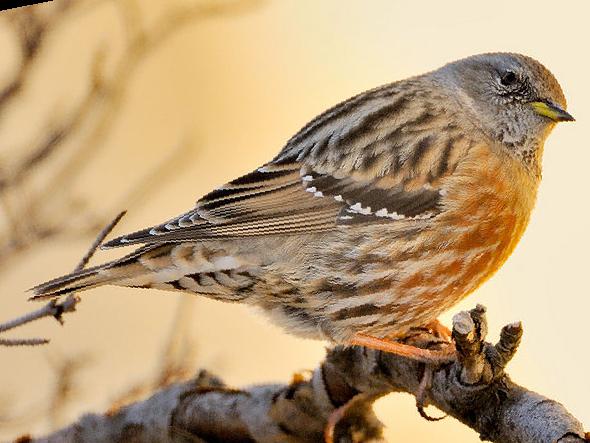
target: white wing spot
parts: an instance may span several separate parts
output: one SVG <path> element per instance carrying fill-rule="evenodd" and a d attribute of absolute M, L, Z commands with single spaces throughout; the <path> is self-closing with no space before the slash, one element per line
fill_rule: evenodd
<path fill-rule="evenodd" d="M 417 215 L 411 219 L 427 219 L 432 217 L 433 215 L 433 213 L 431 212 L 425 212 L 427 213 Z"/>
<path fill-rule="evenodd" d="M 348 220 L 353 219 L 353 217 L 348 215 L 345 215 L 338 217 L 342 220 Z"/>
<path fill-rule="evenodd" d="M 357 202 L 357 203 L 350 207 L 349 210 L 351 212 L 358 213 L 364 215 L 368 215 L 372 213 L 371 208 L 370 206 L 363 208 L 360 202 Z"/>
<path fill-rule="evenodd" d="M 394 212 L 389 214 L 388 216 L 393 219 L 396 220 L 401 220 L 407 218 L 402 214 L 398 214 L 398 213 L 394 211 Z"/>
<path fill-rule="evenodd" d="M 158 235 L 159 233 L 156 228 L 152 228 L 151 230 L 150 228 L 149 234 L 152 235 Z"/>
<path fill-rule="evenodd" d="M 314 196 L 317 197 L 323 197 L 323 193 L 320 191 L 316 191 L 315 193 L 314 191 Z"/>
<path fill-rule="evenodd" d="M 302 181 L 306 182 L 310 182 L 314 179 L 313 178 L 311 175 L 307 175 L 302 177 Z"/>
<path fill-rule="evenodd" d="M 342 196 L 341 195 L 338 195 L 334 196 L 334 199 L 339 202 L 343 202 L 344 201 Z"/>
<path fill-rule="evenodd" d="M 316 187 L 310 187 L 306 189 L 307 192 L 314 193 L 318 190 L 317 189 Z"/>

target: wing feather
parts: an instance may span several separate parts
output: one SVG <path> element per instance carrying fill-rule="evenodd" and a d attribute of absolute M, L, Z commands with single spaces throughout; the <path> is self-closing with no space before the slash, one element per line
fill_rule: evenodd
<path fill-rule="evenodd" d="M 399 220 L 423 220 L 435 217 L 440 211 L 445 177 L 452 174 L 471 146 L 445 109 L 436 107 L 436 101 L 420 97 L 424 107 L 411 106 L 414 98 L 395 83 L 355 97 L 326 112 L 314 120 L 293 137 L 273 161 L 216 189 L 200 199 L 192 210 L 162 224 L 111 240 L 103 247 L 114 247 L 137 243 L 162 243 L 182 241 L 199 241 L 282 234 L 300 234 L 330 231 L 350 225 L 382 223 L 394 223 Z"/>

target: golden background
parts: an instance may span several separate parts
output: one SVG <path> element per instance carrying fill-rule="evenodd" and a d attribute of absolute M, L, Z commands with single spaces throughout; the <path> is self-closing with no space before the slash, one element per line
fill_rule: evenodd
<path fill-rule="evenodd" d="M 519 351 L 508 370 L 515 381 L 565 404 L 587 427 L 590 423 L 588 368 L 590 364 L 588 348 L 590 296 L 588 285 L 590 246 L 588 188 L 590 96 L 588 51 L 590 2 L 581 0 L 558 3 L 538 0 L 481 2 L 457 1 L 268 0 L 219 16 L 197 18 L 162 42 L 129 73 L 129 85 L 102 145 L 68 189 L 89 203 L 93 213 L 107 220 L 122 208 L 121 197 L 146 174 L 184 145 L 191 151 L 162 182 L 148 190 L 114 232 L 119 234 L 161 222 L 190 208 L 198 196 L 270 159 L 293 133 L 322 110 L 365 89 L 430 70 L 452 60 L 477 53 L 495 51 L 521 52 L 541 60 L 559 79 L 577 123 L 558 125 L 547 143 L 544 160 L 544 178 L 531 224 L 515 253 L 498 274 L 452 312 L 483 304 L 488 308 L 491 340 L 495 340 L 502 325 L 522 319 L 526 333 Z M 24 431 L 38 433 L 68 422 L 86 411 L 101 411 L 130 386 L 149 378 L 154 372 L 179 299 L 192 297 L 172 293 L 105 287 L 85 293 L 76 313 L 67 316 L 63 328 L 50 318 L 15 331 L 10 336 L 45 336 L 52 342 L 43 348 L 0 348 L 0 413 L 22 417 L 23 422 L 0 423 L 0 437 L 8 438 Z M 89 65 L 96 50 L 104 51 L 107 72 L 121 54 L 126 30 L 119 17 L 116 2 L 104 2 L 69 20 L 52 35 L 21 99 L 0 121 L 0 161 L 6 166 L 19 152 L 13 152 L 51 118 L 67 112 L 86 92 Z M 196 302 L 182 306 L 191 312 L 189 333 L 195 342 L 195 367 L 208 367 L 234 386 L 288 380 L 294 371 L 315 367 L 323 359 L 325 343 L 303 340 L 287 335 L 245 307 L 194 298 Z M 40 306 L 27 303 L 25 290 L 39 282 L 70 271 L 89 246 L 92 237 L 60 235 L 43 242 L 2 265 L 0 284 L 0 322 Z M 410 395 L 390 395 L 376 406 L 390 441 L 479 442 L 477 434 L 450 418 L 432 424 L 419 418 Z M 88 363 L 77 373 L 75 392 L 64 416 L 51 422 L 43 418 L 55 379 L 56 361 L 78 355 L 88 356 Z M 0 32 L 0 83 L 14 73 L 14 41 L 3 28 Z M 146 28 L 168 4 L 161 0 L 138 1 Z M 99 252 L 94 263 L 120 254 Z M 449 325 L 452 313 L 448 313 L 441 319 Z M 54 217 L 51 207 L 43 216 Z"/>

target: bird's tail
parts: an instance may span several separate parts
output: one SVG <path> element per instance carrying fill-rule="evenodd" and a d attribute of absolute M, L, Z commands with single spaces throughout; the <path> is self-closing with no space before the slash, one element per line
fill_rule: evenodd
<path fill-rule="evenodd" d="M 74 292 L 81 291 L 107 284 L 115 284 L 120 281 L 129 279 L 130 276 L 136 276 L 150 271 L 137 261 L 138 257 L 150 250 L 154 250 L 153 246 L 141 248 L 133 253 L 120 259 L 90 268 L 79 270 L 69 274 L 51 280 L 31 288 L 33 294 L 32 299 L 38 299 L 56 297 Z"/>
<path fill-rule="evenodd" d="M 101 275 L 102 267 L 96 267 L 77 271 L 67 275 L 59 277 L 34 287 L 30 290 L 34 293 L 32 299 L 37 299 L 61 296 L 69 293 L 88 289 L 108 283 L 111 279 L 106 275 Z"/>

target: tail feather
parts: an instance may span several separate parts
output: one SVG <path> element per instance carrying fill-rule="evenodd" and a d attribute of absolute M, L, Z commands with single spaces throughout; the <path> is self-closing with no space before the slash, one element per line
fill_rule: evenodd
<path fill-rule="evenodd" d="M 143 254 L 155 249 L 154 245 L 143 247 L 120 259 L 100 265 L 85 269 L 79 270 L 69 274 L 59 277 L 38 285 L 30 289 L 34 295 L 30 298 L 34 300 L 56 297 L 74 292 L 81 291 L 128 278 L 130 273 L 145 271 L 143 267 L 137 263 L 137 258 Z"/>
<path fill-rule="evenodd" d="M 35 300 L 44 298 L 55 297 L 73 292 L 92 288 L 107 282 L 106 276 L 101 277 L 100 272 L 103 267 L 95 267 L 74 272 L 70 274 L 56 278 L 36 286 L 31 289 L 34 295 L 30 298 Z"/>

